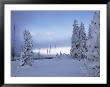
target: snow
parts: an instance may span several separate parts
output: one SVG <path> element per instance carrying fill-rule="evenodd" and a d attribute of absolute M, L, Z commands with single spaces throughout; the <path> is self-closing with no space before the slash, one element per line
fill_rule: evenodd
<path fill-rule="evenodd" d="M 85 69 L 84 62 L 86 61 L 82 60 L 79 60 L 81 61 L 73 59 L 68 55 L 64 55 L 66 56 L 57 57 L 52 59 L 42 59 L 36 60 L 34 61 L 32 66 L 24 65 L 26 66 L 21 66 L 20 67 L 19 60 L 15 61 L 12 61 L 11 64 L 11 76 L 14 77 L 84 77 L 88 75 L 87 72 L 86 67 Z"/>
<path fill-rule="evenodd" d="M 69 54 L 70 53 L 70 49 L 72 48 L 68 47 L 58 47 L 56 48 L 52 48 L 51 47 L 51 52 L 49 53 L 54 55 L 55 54 L 56 56 L 57 52 L 59 54 L 61 53 L 59 52 Z M 43 54 L 47 54 L 47 49 L 50 49 L 50 48 L 42 48 L 41 50 L 40 48 L 40 53 Z M 39 49 L 34 49 L 33 52 L 38 53 L 39 51 Z"/>

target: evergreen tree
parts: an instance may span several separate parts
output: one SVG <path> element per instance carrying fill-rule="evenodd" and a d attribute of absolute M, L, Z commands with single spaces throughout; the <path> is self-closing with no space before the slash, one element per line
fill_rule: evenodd
<path fill-rule="evenodd" d="M 77 20 L 74 20 L 73 28 L 73 32 L 71 42 L 71 48 L 70 53 L 72 57 L 72 58 L 76 58 L 80 59 L 86 57 L 86 36 L 84 24 L 81 22 L 81 24 L 79 28 Z"/>
<path fill-rule="evenodd" d="M 32 42 L 32 37 L 29 31 L 27 30 L 25 30 L 24 33 L 24 44 L 21 54 L 21 62 L 20 60 L 21 64 L 20 63 L 21 66 L 28 65 L 32 66 L 32 58 L 33 54 L 32 47 L 33 47 Z"/>
<path fill-rule="evenodd" d="M 14 61 L 15 59 L 15 50 L 16 52 L 15 47 L 16 49 L 15 44 L 15 25 L 14 23 L 13 34 L 13 45 L 11 49 L 12 49 L 11 52 L 12 56 L 11 60 Z"/>
<path fill-rule="evenodd" d="M 88 40 L 87 41 L 88 52 L 87 53 L 88 59 L 95 60 L 99 59 L 100 57 L 100 19 L 99 12 L 95 12 L 92 20 L 89 28 Z"/>
<path fill-rule="evenodd" d="M 80 44 L 79 37 L 80 37 L 79 33 L 79 29 L 78 22 L 77 20 L 74 20 L 73 29 L 73 33 L 72 31 L 73 35 L 72 33 L 71 44 L 71 48 L 70 53 L 73 59 L 74 58 L 79 58 L 80 56 L 80 48 L 79 50 Z"/>
<path fill-rule="evenodd" d="M 91 24 L 90 24 L 88 37 L 87 44 L 87 51 L 88 49 L 87 55 L 87 59 L 90 61 L 92 61 L 92 63 L 88 65 L 89 64 L 86 65 L 89 71 L 89 76 L 100 76 L 100 13 L 99 12 L 95 12 L 92 21 L 91 19 Z"/>
<path fill-rule="evenodd" d="M 80 29 L 80 33 L 79 31 L 80 35 L 80 39 L 79 37 L 80 41 L 80 48 L 81 54 L 81 58 L 85 58 L 86 56 L 87 47 L 86 46 L 86 39 L 87 41 L 86 36 L 85 28 L 83 22 L 81 22 Z"/>

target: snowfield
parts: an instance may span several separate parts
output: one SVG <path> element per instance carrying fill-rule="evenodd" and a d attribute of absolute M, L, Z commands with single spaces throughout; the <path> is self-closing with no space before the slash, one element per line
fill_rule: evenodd
<path fill-rule="evenodd" d="M 69 55 L 67 56 L 68 55 L 63 55 L 65 56 L 58 57 L 51 59 L 41 59 L 35 60 L 33 61 L 33 65 L 31 66 L 26 65 L 24 66 L 20 66 L 19 61 L 20 60 L 15 61 L 11 61 L 11 76 L 14 77 L 87 77 L 88 75 L 88 73 L 84 65 L 84 61 L 85 62 L 83 59 L 79 61 L 79 60 L 72 59 Z"/>
<path fill-rule="evenodd" d="M 49 54 L 56 55 L 57 53 L 60 54 L 60 52 L 63 53 L 69 54 L 70 52 L 71 47 L 61 47 L 53 48 L 52 46 L 51 51 Z M 42 48 L 41 50 L 40 48 L 40 53 L 44 55 L 47 54 L 47 49 L 50 50 L 50 48 Z M 39 49 L 34 49 L 33 52 L 38 53 L 39 51 Z"/>

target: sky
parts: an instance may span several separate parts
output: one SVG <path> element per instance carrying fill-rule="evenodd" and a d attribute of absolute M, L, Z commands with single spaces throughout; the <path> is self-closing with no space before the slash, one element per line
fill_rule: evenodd
<path fill-rule="evenodd" d="M 13 45 L 13 40 L 14 32 L 13 34 L 14 26 L 15 24 L 15 46 L 19 49 L 23 43 L 23 33 L 25 29 L 30 31 L 32 36 L 33 42 L 33 47 L 36 48 L 46 48 L 50 46 L 51 43 L 51 46 L 55 46 L 55 43 L 57 47 L 70 47 L 71 45 L 71 39 L 73 27 L 72 24 L 73 26 L 74 19 L 77 19 L 80 26 L 81 21 L 82 22 L 83 22 L 85 26 L 85 30 L 87 31 L 89 27 L 89 25 L 93 16 L 94 11 L 76 11 L 72 10 L 70 11 L 12 11 L 11 14 L 11 29 L 12 43 Z"/>

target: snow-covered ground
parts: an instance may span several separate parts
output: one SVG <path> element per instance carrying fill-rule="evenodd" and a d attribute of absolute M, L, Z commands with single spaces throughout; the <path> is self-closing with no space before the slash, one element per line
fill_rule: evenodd
<path fill-rule="evenodd" d="M 79 60 L 81 61 L 73 59 L 68 55 L 68 56 L 66 55 L 64 56 L 58 57 L 51 59 L 42 59 L 36 60 L 34 61 L 32 66 L 28 66 L 26 65 L 22 67 L 18 65 L 21 65 L 19 64 L 19 60 L 15 61 L 12 61 L 11 64 L 11 76 L 18 77 L 84 77 L 88 76 L 88 73 L 84 65 L 85 60 L 84 62 L 84 60 Z"/>

